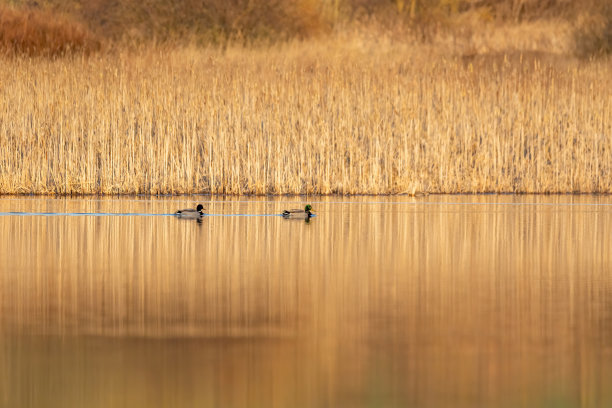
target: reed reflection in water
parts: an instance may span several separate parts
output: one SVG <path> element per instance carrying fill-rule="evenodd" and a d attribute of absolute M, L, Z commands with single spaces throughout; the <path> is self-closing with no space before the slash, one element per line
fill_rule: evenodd
<path fill-rule="evenodd" d="M 612 199 L 599 197 L 486 197 L 391 198 L 373 203 L 362 197 L 337 204 L 338 198 L 325 198 L 312 204 L 318 216 L 309 223 L 273 217 L 206 217 L 202 223 L 165 216 L 0 216 L 0 406 L 95 407 L 193 407 L 394 407 L 603 407 L 612 406 L 612 210 Z M 174 199 L 110 200 L 0 199 L 0 211 L 170 213 L 184 203 Z M 256 199 L 248 202 L 231 199 L 203 203 L 210 214 L 277 214 L 294 203 Z"/>

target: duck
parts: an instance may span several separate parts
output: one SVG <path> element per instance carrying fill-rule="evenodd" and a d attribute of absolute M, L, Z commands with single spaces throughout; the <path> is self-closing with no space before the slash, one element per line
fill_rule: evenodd
<path fill-rule="evenodd" d="M 289 219 L 308 219 L 314 215 L 311 211 L 312 211 L 312 206 L 309 204 L 305 206 L 304 210 L 298 209 L 296 209 L 284 210 L 282 214 L 283 217 Z"/>
<path fill-rule="evenodd" d="M 181 218 L 187 218 L 198 219 L 204 215 L 203 210 L 204 209 L 203 205 L 199 204 L 198 204 L 196 208 L 197 209 L 186 209 L 178 210 L 175 214 L 179 216 Z"/>

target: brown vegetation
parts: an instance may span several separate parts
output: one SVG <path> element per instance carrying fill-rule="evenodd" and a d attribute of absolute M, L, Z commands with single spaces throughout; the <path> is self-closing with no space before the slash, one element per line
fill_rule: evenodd
<path fill-rule="evenodd" d="M 280 0 L 200 0 L 124 0 L 111 2 L 100 0 L 44 0 L 34 1 L 17 0 L 10 3 L 19 5 L 22 20 L 29 16 L 29 33 L 24 36 L 24 47 L 28 47 L 27 36 L 34 36 L 33 43 L 41 44 L 40 35 L 33 31 L 42 32 L 55 43 L 66 43 L 65 47 L 74 48 L 71 41 L 60 34 L 62 29 L 74 32 L 75 20 L 86 27 L 107 42 L 128 45 L 154 44 L 189 45 L 277 43 L 296 38 L 305 39 L 348 30 L 368 31 L 375 36 L 392 34 L 408 43 L 421 42 L 436 44 L 442 36 L 469 40 L 487 33 L 491 26 L 508 25 L 520 26 L 524 24 L 548 28 L 557 26 L 572 31 L 574 39 L 571 52 L 582 57 L 609 54 L 612 47 L 612 12 L 607 0 L 584 0 L 577 2 L 562 0 L 301 0 L 294 1 Z M 549 42 L 555 42 L 559 27 L 546 34 Z M 42 26 L 38 29 L 32 29 L 38 24 Z M 20 48 L 18 41 L 13 48 Z M 59 46 L 49 45 L 51 50 Z"/>
<path fill-rule="evenodd" d="M 421 48 L 403 48 L 393 44 L 343 41 L 295 43 L 267 49 L 190 50 L 94 57 L 87 59 L 56 61 L 5 60 L 0 62 L 0 177 L 0 193 L 108 194 L 125 193 L 187 193 L 202 192 L 235 194 L 332 193 L 348 194 L 518 192 L 612 192 L 611 65 L 606 61 L 584 63 L 554 59 L 546 62 L 539 53 L 491 54 L 487 57 L 450 58 L 426 54 Z"/>
<path fill-rule="evenodd" d="M 603 56 L 612 54 L 612 5 L 608 5 L 601 14 L 589 15 L 582 15 L 576 24 L 577 28 L 574 33 L 575 45 L 574 51 L 577 56 L 584 58 Z"/>
<path fill-rule="evenodd" d="M 329 193 L 351 194 L 505 192 L 612 192 L 611 67 L 609 59 L 612 13 L 597 0 L 577 4 L 559 1 L 329 1 L 315 0 L 254 2 L 130 0 L 118 2 L 57 2 L 48 0 L 27 11 L 0 7 L 0 47 L 14 58 L 0 58 L 0 193 L 105 194 L 114 193 L 182 193 L 201 192 L 238 194 Z M 22 56 L 55 56 L 100 49 L 100 38 L 112 46 L 88 59 L 30 60 Z M 149 44 L 134 50 L 129 44 Z"/>
<path fill-rule="evenodd" d="M 0 5 L 0 52 L 11 55 L 47 56 L 54 57 L 78 52 L 87 54 L 100 49 L 101 42 L 82 25 L 53 13 L 39 10 L 18 10 Z"/>

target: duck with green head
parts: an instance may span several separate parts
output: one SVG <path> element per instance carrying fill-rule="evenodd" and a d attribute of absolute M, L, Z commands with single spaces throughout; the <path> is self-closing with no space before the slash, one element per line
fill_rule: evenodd
<path fill-rule="evenodd" d="M 308 219 L 313 216 L 312 211 L 312 206 L 309 204 L 305 206 L 304 210 L 298 209 L 283 210 L 282 216 L 287 219 Z"/>
<path fill-rule="evenodd" d="M 204 211 L 204 209 L 203 205 L 199 204 L 198 204 L 196 208 L 197 209 L 188 209 L 178 210 L 175 214 L 182 218 L 197 219 L 201 218 L 204 214 L 203 209 Z"/>

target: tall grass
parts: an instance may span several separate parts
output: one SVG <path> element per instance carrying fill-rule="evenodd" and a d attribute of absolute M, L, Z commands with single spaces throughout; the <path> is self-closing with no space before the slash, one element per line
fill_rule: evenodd
<path fill-rule="evenodd" d="M 152 51 L 136 55 L 110 55 L 54 61 L 39 59 L 0 59 L 0 193 L 70 194 L 179 193 L 274 194 L 294 193 L 353 194 L 520 192 L 612 192 L 612 66 L 605 60 L 589 63 L 544 61 L 538 54 L 492 55 L 470 59 L 435 57 L 416 50 L 386 46 L 382 43 L 352 44 L 313 41 L 263 49 Z"/>

